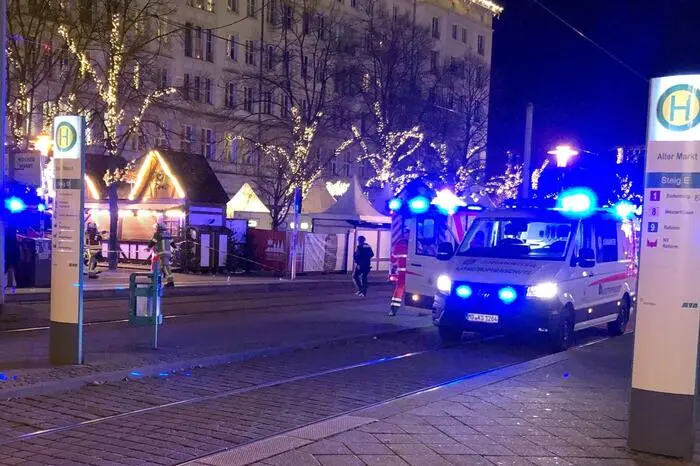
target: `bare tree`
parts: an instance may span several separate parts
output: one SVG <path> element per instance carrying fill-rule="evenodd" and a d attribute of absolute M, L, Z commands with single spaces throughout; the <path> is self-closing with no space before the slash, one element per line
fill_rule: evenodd
<path fill-rule="evenodd" d="M 131 137 L 142 132 L 142 121 L 148 109 L 166 95 L 174 93 L 175 89 L 159 82 L 154 75 L 165 40 L 174 32 L 174 28 L 164 22 L 174 7 L 167 0 L 90 0 L 79 10 L 80 22 L 94 25 L 95 34 L 88 37 L 80 36 L 80 31 L 61 24 L 59 33 L 78 62 L 80 75 L 88 77 L 93 86 L 92 115 L 96 118 L 92 123 L 101 127 L 102 136 L 100 141 L 106 155 L 117 156 L 123 151 Z M 115 171 L 118 167 L 116 163 L 104 177 L 109 186 L 110 225 L 109 248 L 109 263 L 111 270 L 117 267 L 119 245 L 117 236 L 118 216 L 118 198 Z"/>
<path fill-rule="evenodd" d="M 335 154 L 320 150 L 327 140 L 335 138 L 333 130 L 348 127 L 347 94 L 341 90 L 346 74 L 352 74 L 356 41 L 343 12 L 336 2 L 329 3 L 322 0 L 283 0 L 279 3 L 269 2 L 266 19 L 272 34 L 264 40 L 229 46 L 244 48 L 243 58 L 233 74 L 243 96 L 228 100 L 233 91 L 227 91 L 228 119 L 232 122 L 230 128 L 244 129 L 246 133 L 244 137 L 261 157 L 259 177 L 254 183 L 270 205 L 273 229 L 281 225 L 288 212 L 295 188 L 300 188 L 305 194 Z"/>

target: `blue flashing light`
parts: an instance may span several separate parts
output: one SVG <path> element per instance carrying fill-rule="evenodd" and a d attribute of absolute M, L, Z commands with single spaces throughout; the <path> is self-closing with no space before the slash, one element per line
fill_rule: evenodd
<path fill-rule="evenodd" d="M 388 203 L 388 208 L 392 211 L 396 211 L 400 210 L 403 204 L 403 201 L 399 198 L 392 198 Z"/>
<path fill-rule="evenodd" d="M 597 208 L 597 197 L 593 191 L 585 188 L 574 188 L 561 193 L 558 198 L 556 210 L 560 211 L 567 216 L 581 218 L 587 217 L 593 214 Z"/>
<path fill-rule="evenodd" d="M 9 211 L 11 213 L 19 213 L 25 210 L 27 206 L 23 200 L 15 196 L 13 196 L 5 200 L 5 206 Z"/>
<path fill-rule="evenodd" d="M 628 220 L 634 216 L 638 210 L 637 206 L 628 201 L 622 200 L 613 206 L 613 213 L 619 218 L 624 220 Z"/>
<path fill-rule="evenodd" d="M 470 211 L 476 212 L 480 212 L 484 210 L 484 207 L 480 205 L 472 204 L 466 207 L 467 210 Z"/>
<path fill-rule="evenodd" d="M 448 215 L 452 215 L 461 207 L 466 206 L 466 203 L 455 194 L 448 189 L 443 189 L 437 193 L 435 198 L 432 200 L 431 204 L 436 206 L 441 212 Z"/>
<path fill-rule="evenodd" d="M 427 212 L 429 210 L 430 204 L 429 200 L 423 196 L 418 196 L 411 199 L 408 204 L 411 211 L 416 214 L 419 214 Z"/>
<path fill-rule="evenodd" d="M 517 294 L 516 290 L 511 287 L 503 287 L 498 292 L 498 297 L 503 303 L 508 305 L 514 302 L 517 298 Z"/>
<path fill-rule="evenodd" d="M 42 203 L 41 203 L 37 205 L 37 210 L 40 212 L 45 212 L 46 210 L 46 205 Z"/>
<path fill-rule="evenodd" d="M 455 292 L 458 297 L 465 299 L 470 298 L 473 293 L 473 291 L 471 287 L 467 285 L 461 285 L 456 288 Z"/>

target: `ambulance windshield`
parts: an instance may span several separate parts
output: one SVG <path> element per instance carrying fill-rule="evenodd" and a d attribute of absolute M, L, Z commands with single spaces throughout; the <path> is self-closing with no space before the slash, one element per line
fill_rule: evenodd
<path fill-rule="evenodd" d="M 479 257 L 533 259 L 550 260 L 564 260 L 576 230 L 576 223 L 565 219 L 539 218 L 507 218 L 480 218 L 474 221 L 458 250 L 457 255 Z"/>

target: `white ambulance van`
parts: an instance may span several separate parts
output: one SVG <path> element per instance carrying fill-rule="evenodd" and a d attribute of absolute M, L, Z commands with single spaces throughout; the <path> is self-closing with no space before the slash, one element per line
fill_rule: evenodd
<path fill-rule="evenodd" d="M 487 211 L 477 215 L 464 238 L 455 250 L 449 242 L 440 244 L 439 256 L 447 265 L 435 281 L 437 290 L 433 302 L 433 320 L 444 342 L 460 341 L 463 331 L 546 334 L 555 350 L 564 350 L 572 344 L 574 332 L 585 328 L 606 324 L 610 335 L 624 334 L 633 307 L 637 277 L 633 223 L 621 219 L 608 212 L 597 212 L 585 218 L 574 219 L 557 210 L 511 208 Z"/>

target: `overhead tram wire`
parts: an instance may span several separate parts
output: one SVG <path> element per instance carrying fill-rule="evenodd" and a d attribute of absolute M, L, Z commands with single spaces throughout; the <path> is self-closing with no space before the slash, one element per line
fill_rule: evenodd
<path fill-rule="evenodd" d="M 579 29 L 574 26 L 567 21 L 538 0 L 531 0 L 556 19 L 599 50 L 639 78 L 649 83 L 649 78 L 645 76 L 612 53 L 607 49 L 589 37 Z"/>

